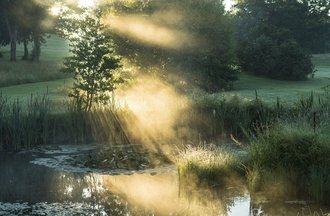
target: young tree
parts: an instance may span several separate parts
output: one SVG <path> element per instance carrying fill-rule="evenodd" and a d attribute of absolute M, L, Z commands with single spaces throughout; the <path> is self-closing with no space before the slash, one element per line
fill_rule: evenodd
<path fill-rule="evenodd" d="M 84 18 L 75 22 L 75 30 L 68 38 L 70 42 L 72 57 L 65 58 L 63 71 L 75 74 L 74 75 L 74 86 L 72 91 L 69 96 L 73 97 L 82 110 L 86 111 L 90 111 L 94 103 L 106 103 L 110 98 L 110 93 L 115 89 L 117 84 L 122 83 L 123 79 L 115 73 L 115 70 L 121 67 L 120 61 L 120 57 L 115 54 L 112 41 L 104 32 L 104 27 L 100 22 L 100 15 L 95 18 L 90 15 L 84 15 Z"/>

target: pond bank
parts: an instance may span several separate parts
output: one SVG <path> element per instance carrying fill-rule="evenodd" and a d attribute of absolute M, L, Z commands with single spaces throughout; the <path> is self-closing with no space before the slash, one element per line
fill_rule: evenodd
<path fill-rule="evenodd" d="M 208 187 L 194 188 L 180 184 L 175 166 L 171 165 L 158 168 L 126 172 L 122 170 L 112 171 L 82 167 L 71 159 L 80 154 L 88 154 L 99 148 L 95 146 L 56 146 L 47 147 L 41 146 L 30 151 L 17 154 L 2 154 L 3 163 L 0 164 L 1 175 L 0 180 L 0 215 L 93 215 L 201 215 L 278 215 L 284 212 L 288 215 L 296 215 L 300 212 L 307 216 L 311 212 L 319 212 L 319 208 L 304 202 L 271 203 L 261 196 L 251 196 L 245 186 L 233 183 L 220 187 Z"/>

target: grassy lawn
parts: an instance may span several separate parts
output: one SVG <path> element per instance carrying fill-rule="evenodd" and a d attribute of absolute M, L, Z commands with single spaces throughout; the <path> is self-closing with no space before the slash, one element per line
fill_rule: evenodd
<path fill-rule="evenodd" d="M 320 93 L 324 92 L 323 86 L 324 87 L 330 84 L 330 54 L 326 54 L 322 55 L 316 55 L 313 57 L 313 61 L 316 66 L 314 67 L 317 71 L 314 78 L 303 81 L 291 81 L 275 80 L 266 78 L 258 77 L 246 74 L 241 74 L 238 81 L 234 83 L 234 90 L 224 93 L 231 96 L 236 94 L 250 99 L 255 99 L 255 89 L 258 93 L 258 96 L 266 102 L 270 102 L 271 103 L 276 101 L 278 96 L 282 102 L 290 103 L 296 101 L 296 99 L 310 94 L 311 90 L 315 93 Z"/>
<path fill-rule="evenodd" d="M 69 47 L 66 40 L 53 35 L 47 39 L 47 43 L 43 45 L 42 50 L 41 58 L 39 63 L 19 61 L 13 63 L 8 61 L 9 57 L 9 47 L 2 47 L 0 50 L 5 57 L 0 58 L 0 87 L 0 91 L 12 98 L 21 98 L 28 97 L 32 94 L 42 94 L 46 92 L 48 87 L 49 95 L 54 98 L 62 98 L 65 96 L 63 89 L 69 86 L 72 81 L 68 79 L 69 75 L 58 72 L 64 57 L 68 56 L 69 52 Z M 315 68 L 317 71 L 314 78 L 303 81 L 292 81 L 274 80 L 260 77 L 256 77 L 248 74 L 240 74 L 239 80 L 234 83 L 234 90 L 223 93 L 214 94 L 215 98 L 219 95 L 238 95 L 248 99 L 255 99 L 255 90 L 257 90 L 259 98 L 269 103 L 273 103 L 279 98 L 282 103 L 291 103 L 303 96 L 309 95 L 312 90 L 315 94 L 324 92 L 324 87 L 330 84 L 330 54 L 318 54 L 313 56 L 313 61 L 316 66 Z M 22 45 L 18 45 L 18 49 L 17 54 L 19 60 L 23 53 L 23 49 Z"/>
<path fill-rule="evenodd" d="M 43 45 L 41 49 L 41 53 L 40 62 L 21 61 L 23 53 L 23 44 L 18 45 L 17 50 L 17 62 L 9 62 L 9 48 L 8 46 L 0 48 L 0 52 L 3 54 L 3 58 L 0 58 L 0 87 L 2 87 L 20 84 L 40 82 L 61 79 L 69 77 L 70 76 L 59 71 L 64 57 L 68 56 L 68 45 L 66 41 L 56 36 L 52 36 L 47 39 L 47 43 Z M 29 48 L 30 52 L 32 51 L 31 45 Z"/>
<path fill-rule="evenodd" d="M 68 41 L 55 35 L 51 35 L 50 37 L 46 38 L 46 43 L 41 45 L 41 52 L 40 61 L 42 62 L 46 62 L 61 63 L 63 60 L 63 58 L 69 55 L 69 46 Z M 10 47 L 8 46 L 3 46 L 5 47 L 0 47 L 0 51 L 3 55 L 5 57 L 1 58 L 0 57 L 1 62 L 8 61 L 9 59 L 10 51 Z M 17 60 L 21 59 L 23 55 L 23 44 L 17 44 Z M 30 43 L 29 47 L 29 51 L 30 53 L 32 49 L 32 45 Z"/>
<path fill-rule="evenodd" d="M 0 88 L 0 91 L 3 96 L 7 98 L 10 103 L 18 99 L 21 105 L 26 106 L 30 100 L 32 95 L 33 98 L 42 98 L 46 93 L 48 98 L 52 101 L 52 110 L 57 111 L 62 110 L 64 103 L 68 98 L 68 89 L 71 88 L 73 80 L 69 78 L 64 79 L 60 79 L 52 81 L 41 82 L 24 84 L 16 85 L 5 87 Z"/>

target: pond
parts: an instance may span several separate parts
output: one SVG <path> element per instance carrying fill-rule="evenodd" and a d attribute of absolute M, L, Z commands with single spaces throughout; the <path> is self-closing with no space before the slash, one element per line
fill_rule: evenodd
<path fill-rule="evenodd" d="M 318 206 L 313 206 L 304 201 L 268 202 L 262 195 L 251 196 L 244 184 L 234 181 L 224 186 L 213 186 L 198 188 L 180 183 L 175 167 L 171 166 L 135 171 L 115 170 L 117 171 L 100 170 L 93 168 L 85 168 L 77 162 L 72 160 L 75 156 L 95 150 L 94 146 L 61 146 L 56 148 L 48 147 L 39 148 L 31 151 L 15 154 L 1 154 L 0 173 L 0 215 L 235 215 L 239 216 L 250 215 L 311 215 L 316 212 L 322 213 Z"/>

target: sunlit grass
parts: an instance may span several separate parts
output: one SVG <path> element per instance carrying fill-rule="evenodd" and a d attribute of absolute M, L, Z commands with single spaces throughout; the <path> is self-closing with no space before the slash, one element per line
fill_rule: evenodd
<path fill-rule="evenodd" d="M 239 168 L 241 164 L 240 160 L 235 152 L 231 150 L 211 145 L 206 146 L 188 147 L 180 152 L 177 158 L 178 158 L 176 162 L 178 169 L 179 175 L 181 178 L 194 176 L 198 178 L 198 181 L 203 181 L 203 180 L 215 182 L 220 182 L 224 178 L 229 177 L 236 172 Z"/>

